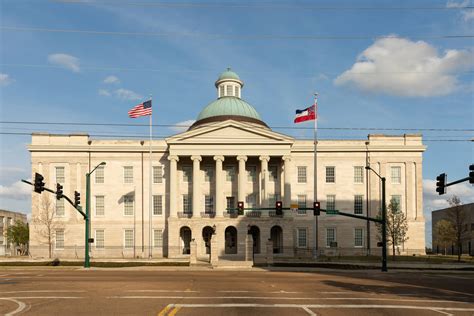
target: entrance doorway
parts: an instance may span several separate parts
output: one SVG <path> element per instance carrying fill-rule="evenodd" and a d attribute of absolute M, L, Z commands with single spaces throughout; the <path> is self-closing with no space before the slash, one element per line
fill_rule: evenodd
<path fill-rule="evenodd" d="M 260 253 L 260 230 L 258 226 L 251 226 L 249 231 L 252 236 L 253 240 L 253 253 L 258 254 Z"/>
<path fill-rule="evenodd" d="M 225 233 L 225 254 L 237 254 L 237 230 L 234 226 L 230 226 L 226 228 Z"/>
<path fill-rule="evenodd" d="M 273 252 L 274 254 L 283 253 L 283 234 L 282 229 L 280 226 L 276 225 L 271 228 L 271 238 L 273 245 Z"/>
<path fill-rule="evenodd" d="M 190 244 L 192 235 L 191 230 L 189 227 L 185 226 L 180 228 L 180 234 L 181 244 L 182 250 L 182 254 L 190 254 Z"/>
<path fill-rule="evenodd" d="M 211 239 L 214 231 L 212 227 L 208 226 L 205 226 L 202 231 L 202 235 L 205 247 L 205 254 L 209 255 L 211 252 Z"/>

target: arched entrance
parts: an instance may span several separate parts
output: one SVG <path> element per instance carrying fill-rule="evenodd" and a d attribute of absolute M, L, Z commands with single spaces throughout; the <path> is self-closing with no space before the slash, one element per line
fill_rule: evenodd
<path fill-rule="evenodd" d="M 283 232 L 281 227 L 277 225 L 276 225 L 271 228 L 271 238 L 273 245 L 273 253 L 277 254 L 278 253 L 283 253 Z"/>
<path fill-rule="evenodd" d="M 237 230 L 234 226 L 230 226 L 226 228 L 225 233 L 225 254 L 237 254 Z"/>
<path fill-rule="evenodd" d="M 185 226 L 182 226 L 180 230 L 180 235 L 182 251 L 182 254 L 190 254 L 190 244 L 192 236 L 191 230 L 189 227 Z"/>
<path fill-rule="evenodd" d="M 258 254 L 260 253 L 260 230 L 258 226 L 251 226 L 249 231 L 252 236 L 253 240 L 253 253 Z"/>
<path fill-rule="evenodd" d="M 205 247 L 205 252 L 206 254 L 210 254 L 211 243 L 211 239 L 214 232 L 214 230 L 213 228 L 209 226 L 205 226 L 202 231 L 202 235 Z"/>

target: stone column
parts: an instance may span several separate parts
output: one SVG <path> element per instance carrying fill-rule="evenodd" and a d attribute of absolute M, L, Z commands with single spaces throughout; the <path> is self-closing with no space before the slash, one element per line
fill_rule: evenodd
<path fill-rule="evenodd" d="M 238 180 L 238 201 L 242 201 L 245 202 L 246 192 L 246 181 L 247 183 L 246 174 L 246 169 L 245 165 L 247 160 L 247 156 L 237 156 L 237 159 L 239 163 Z"/>
<path fill-rule="evenodd" d="M 268 198 L 267 194 L 268 182 L 268 162 L 271 158 L 268 156 L 260 156 L 259 158 L 261 162 L 261 176 L 262 174 L 261 181 L 260 198 L 261 204 L 260 202 L 260 207 L 268 207 Z"/>
<path fill-rule="evenodd" d="M 197 263 L 197 244 L 195 240 L 196 239 L 192 239 L 190 243 L 190 264 L 193 265 Z"/>
<path fill-rule="evenodd" d="M 274 262 L 273 255 L 273 241 L 270 239 L 268 239 L 266 243 L 266 253 L 267 265 L 272 266 Z"/>
<path fill-rule="evenodd" d="M 192 205 L 193 217 L 199 216 L 199 212 L 204 209 L 200 203 L 201 198 L 200 189 L 200 185 L 201 181 L 200 176 L 200 161 L 202 160 L 201 156 L 191 156 L 191 159 L 193 162 L 192 195 Z"/>
<path fill-rule="evenodd" d="M 245 242 L 246 242 L 245 256 L 245 260 L 248 261 L 253 261 L 253 239 L 252 235 L 247 233 L 246 236 Z"/>
<path fill-rule="evenodd" d="M 214 157 L 215 162 L 216 160 L 215 178 L 215 182 L 216 186 L 215 191 L 215 204 L 216 216 L 223 216 L 224 212 L 226 212 L 224 202 L 224 196 L 223 189 L 224 191 L 223 180 L 223 167 L 224 156 L 219 155 Z"/>
<path fill-rule="evenodd" d="M 283 193 L 284 191 L 284 197 L 283 201 L 284 207 L 290 207 L 291 203 L 291 178 L 290 180 L 291 175 L 290 166 L 291 160 L 291 156 L 283 156 L 282 158 L 284 162 L 284 188 Z"/>
<path fill-rule="evenodd" d="M 178 160 L 179 162 L 179 157 L 177 156 L 168 156 L 168 160 L 170 161 L 169 178 L 170 183 L 169 204 L 170 213 L 170 217 L 177 217 L 177 195 L 178 187 L 177 164 Z"/>
<path fill-rule="evenodd" d="M 211 245 L 210 262 L 213 267 L 216 267 L 218 264 L 218 251 L 219 253 L 217 237 L 216 233 L 214 233 L 211 238 Z"/>

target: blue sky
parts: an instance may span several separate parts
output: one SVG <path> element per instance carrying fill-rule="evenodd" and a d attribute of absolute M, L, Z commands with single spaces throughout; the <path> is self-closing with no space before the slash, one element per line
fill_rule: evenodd
<path fill-rule="evenodd" d="M 152 93 L 154 102 L 154 124 L 172 124 L 194 120 L 202 108 L 217 97 L 213 83 L 219 74 L 230 65 L 246 83 L 241 96 L 255 107 L 269 126 L 292 126 L 293 110 L 311 105 L 313 92 L 319 91 L 320 127 L 397 128 L 402 131 L 384 131 L 388 133 L 413 133 L 409 129 L 447 128 L 471 131 L 422 131 L 428 148 L 424 156 L 425 213 L 446 205 L 445 198 L 435 197 L 433 178 L 445 171 L 451 180 L 467 177 L 469 164 L 474 163 L 473 142 L 440 140 L 466 140 L 474 138 L 474 77 L 473 37 L 446 38 L 453 35 L 473 35 L 474 10 L 461 8 L 473 5 L 472 1 L 250 1 L 246 2 L 208 1 L 163 2 L 155 1 L 90 1 L 86 3 L 55 2 L 43 0 L 2 0 L 1 4 L 0 57 L 0 121 L 78 122 L 97 123 L 146 123 L 146 119 L 130 120 L 127 116 L 128 109 Z M 29 136 L 2 134 L 0 138 L 0 208 L 31 212 L 27 189 L 16 181 L 30 176 L 30 163 L 26 145 L 30 140 Z M 88 132 L 92 134 L 146 134 L 146 127 L 62 126 L 0 123 L 1 132 Z M 320 129 L 320 138 L 365 138 L 370 131 L 328 130 Z M 466 202 L 474 202 L 473 186 L 464 184 L 448 189 Z M 275 129 L 296 137 L 312 137 L 309 130 Z M 156 136 L 175 134 L 177 129 L 161 127 L 154 130 Z"/>

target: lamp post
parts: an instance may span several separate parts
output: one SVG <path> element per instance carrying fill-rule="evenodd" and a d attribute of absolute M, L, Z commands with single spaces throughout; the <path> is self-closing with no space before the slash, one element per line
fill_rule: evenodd
<path fill-rule="evenodd" d="M 104 162 L 102 162 L 96 166 L 93 170 L 88 173 L 86 173 L 86 208 L 85 212 L 86 216 L 85 221 L 85 255 L 84 268 L 90 268 L 89 244 L 90 232 L 89 226 L 90 220 L 90 177 L 93 172 L 100 166 L 103 166 L 107 164 Z"/>
<path fill-rule="evenodd" d="M 369 166 L 366 166 L 365 169 L 373 171 L 380 179 L 382 183 L 382 267 L 381 271 L 383 272 L 387 272 L 387 238 L 386 215 L 386 179 L 385 177 L 381 177 L 378 173 Z"/>

